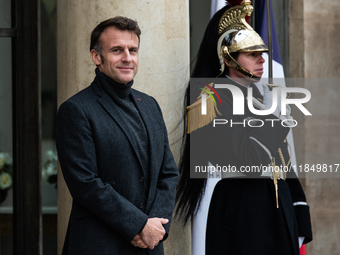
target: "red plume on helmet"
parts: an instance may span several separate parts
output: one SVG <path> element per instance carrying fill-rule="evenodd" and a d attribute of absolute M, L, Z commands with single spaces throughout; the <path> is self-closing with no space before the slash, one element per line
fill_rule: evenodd
<path fill-rule="evenodd" d="M 226 5 L 235 6 L 240 5 L 243 0 L 227 0 L 226 3 Z"/>
<path fill-rule="evenodd" d="M 227 0 L 226 2 L 226 6 L 227 5 L 234 7 L 233 6 L 241 5 L 241 4 L 243 0 Z M 249 18 L 251 17 L 247 16 L 246 15 L 245 21 L 249 23 Z"/>

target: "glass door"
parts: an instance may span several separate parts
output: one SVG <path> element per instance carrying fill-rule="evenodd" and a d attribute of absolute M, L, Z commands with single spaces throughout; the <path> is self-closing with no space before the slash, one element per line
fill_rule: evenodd
<path fill-rule="evenodd" d="M 17 0 L 0 0 L 0 255 L 12 254 L 19 255 L 23 254 L 30 255 L 43 254 L 43 246 L 52 248 L 50 253 L 47 249 L 45 254 L 55 254 L 56 246 L 48 240 L 47 245 L 43 245 L 42 230 L 44 220 L 42 210 L 42 159 L 42 142 L 41 75 L 41 4 L 40 0 L 33 1 Z M 57 223 L 47 216 L 47 221 L 53 224 L 44 224 L 44 233 L 53 233 L 56 228 L 47 227 Z M 53 213 L 48 214 L 56 217 L 56 207 L 53 203 Z M 55 240 L 57 235 L 50 234 Z"/>
<path fill-rule="evenodd" d="M 56 67 L 57 63 L 56 56 L 56 0 L 41 0 L 41 60 L 41 113 L 42 117 L 41 121 L 42 129 L 41 150 L 42 166 L 42 195 L 43 243 L 43 254 L 53 255 L 57 255 L 57 155 L 55 145 L 54 133 L 57 108 L 56 90 L 57 86 L 57 72 Z"/>
<path fill-rule="evenodd" d="M 0 0 L 0 28 L 4 28 L 7 33 L 4 33 L 0 38 L 0 114 L 0 192 L 0 254 L 13 254 L 13 212 L 12 208 L 13 204 L 13 173 L 12 169 L 13 163 L 12 158 L 13 154 L 12 147 L 13 143 L 12 138 L 12 54 L 12 42 L 9 29 L 11 28 L 11 0 Z"/>

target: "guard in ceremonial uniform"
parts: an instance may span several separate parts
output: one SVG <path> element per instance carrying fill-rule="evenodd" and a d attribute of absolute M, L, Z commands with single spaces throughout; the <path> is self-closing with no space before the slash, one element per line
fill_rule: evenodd
<path fill-rule="evenodd" d="M 271 108 L 271 89 L 265 84 L 263 96 L 254 82 L 261 80 L 264 60 L 261 53 L 268 50 L 262 39 L 246 21 L 246 16 L 250 16 L 253 8 L 248 1 L 244 0 L 241 5 L 233 7 L 227 6 L 216 13 L 210 22 L 203 38 L 192 77 L 211 78 L 212 83 L 204 88 L 198 98 L 188 106 L 188 133 L 180 168 L 181 173 L 177 196 L 178 206 L 177 213 L 186 221 L 197 212 L 205 187 L 206 179 L 191 179 L 189 172 L 196 165 L 230 166 L 237 170 L 221 172 L 222 180 L 217 183 L 210 203 L 206 234 L 206 255 L 228 254 L 237 255 L 249 254 L 256 255 L 299 255 L 299 245 L 312 241 L 312 235 L 309 210 L 303 189 L 290 162 L 290 147 L 286 138 L 293 123 L 289 106 L 286 115 L 282 116 L 279 107 L 271 114 L 263 116 L 254 114 L 249 108 L 246 100 L 244 100 L 244 114 L 233 114 L 235 97 L 230 89 L 220 89 L 214 85 L 220 83 L 232 85 L 247 98 L 248 88 L 252 88 L 252 97 L 253 107 L 260 111 Z M 203 94 L 205 94 L 206 106 L 208 110 L 206 115 L 201 115 Z M 221 104 L 215 104 L 209 93 L 219 98 Z M 227 124 L 216 124 L 218 119 L 227 120 Z M 191 99 L 194 91 L 199 91 L 191 88 Z M 250 169 L 259 169 L 251 172 Z"/>

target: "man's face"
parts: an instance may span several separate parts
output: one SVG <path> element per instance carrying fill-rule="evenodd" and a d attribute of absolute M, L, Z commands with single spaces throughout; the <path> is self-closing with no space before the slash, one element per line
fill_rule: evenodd
<path fill-rule="evenodd" d="M 138 69 L 138 56 L 139 40 L 136 34 L 132 32 L 119 30 L 114 27 L 109 27 L 104 30 L 100 37 L 101 49 L 102 47 L 103 62 L 98 52 L 93 49 L 91 52 L 91 57 L 93 61 L 98 67 L 100 71 L 115 81 L 119 83 L 126 84 L 132 80 L 136 74 Z"/>
<path fill-rule="evenodd" d="M 263 71 L 263 64 L 265 61 L 263 57 L 262 56 L 262 52 L 257 52 L 253 51 L 255 52 L 240 52 L 238 57 L 236 60 L 238 63 L 250 72 L 255 76 L 258 77 L 262 77 Z M 248 79 L 249 83 L 256 81 L 241 73 L 237 70 L 234 68 L 229 65 L 231 64 L 226 63 L 229 67 L 229 76 L 234 79 L 244 78 L 248 78 L 244 81 L 246 82 Z"/>

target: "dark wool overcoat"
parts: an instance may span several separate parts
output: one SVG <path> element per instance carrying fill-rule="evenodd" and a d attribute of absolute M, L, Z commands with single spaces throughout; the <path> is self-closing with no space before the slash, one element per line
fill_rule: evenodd
<path fill-rule="evenodd" d="M 149 169 L 144 169 L 136 144 L 136 138 L 124 120 L 124 116 L 109 96 L 100 85 L 100 80 L 97 76 L 90 86 L 81 91 L 63 103 L 60 107 L 58 113 L 56 132 L 56 141 L 59 159 L 63 175 L 73 199 L 72 209 L 63 251 L 63 254 L 100 255 L 148 254 L 157 255 L 164 254 L 162 242 L 152 250 L 137 248 L 130 243 L 134 238 L 144 227 L 148 219 L 154 217 L 166 218 L 170 220 L 164 227 L 168 234 L 174 205 L 176 185 L 178 177 L 178 172 L 168 143 L 167 132 L 160 108 L 155 99 L 145 94 L 131 89 L 132 100 L 138 110 L 147 132 L 149 144 Z M 144 175 L 148 175 L 148 183 L 144 179 Z"/>

